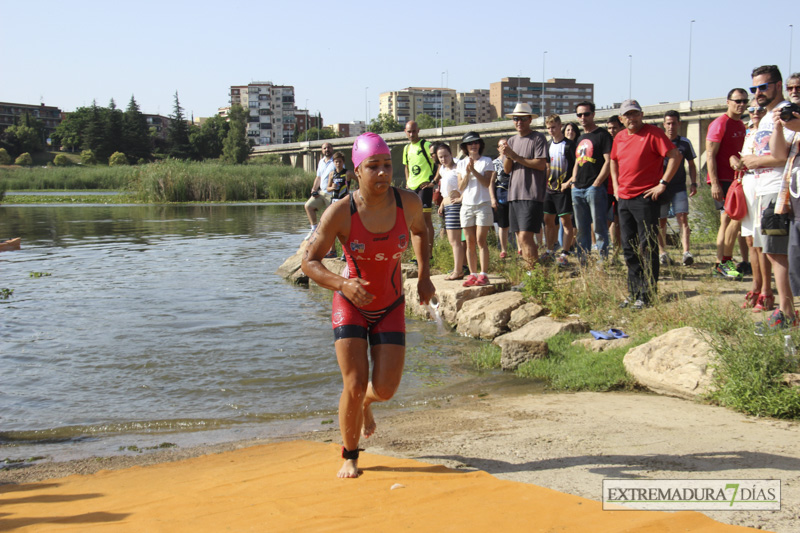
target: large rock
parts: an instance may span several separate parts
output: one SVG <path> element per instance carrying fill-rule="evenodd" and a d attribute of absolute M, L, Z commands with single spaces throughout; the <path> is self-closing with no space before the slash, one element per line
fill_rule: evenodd
<path fill-rule="evenodd" d="M 457 316 L 465 302 L 492 294 L 507 289 L 508 285 L 505 279 L 498 276 L 489 276 L 490 284 L 485 286 L 477 287 L 463 287 L 463 280 L 445 280 L 445 275 L 431 276 L 431 280 L 434 285 L 440 304 L 439 311 L 444 321 L 453 324 L 457 324 Z M 406 297 L 406 309 L 408 313 L 421 318 L 429 318 L 426 308 L 419 305 L 419 295 L 417 291 L 417 285 L 418 279 L 406 279 L 404 286 Z"/>
<path fill-rule="evenodd" d="M 461 308 L 457 315 L 457 332 L 471 337 L 491 340 L 508 331 L 508 323 L 512 311 L 524 304 L 523 295 L 518 292 L 506 291 L 477 299 L 466 301 Z"/>
<path fill-rule="evenodd" d="M 589 325 L 578 320 L 558 321 L 550 317 L 539 317 L 519 329 L 495 338 L 493 342 L 502 348 L 501 365 L 504 370 L 514 370 L 521 364 L 529 360 L 543 358 L 549 355 L 547 340 L 554 336 L 564 332 L 580 333 L 589 331 Z"/>
<path fill-rule="evenodd" d="M 700 332 L 690 326 L 672 330 L 641 345 L 630 350 L 625 356 L 623 361 L 626 369 L 638 382 L 656 393 L 685 398 L 693 398 L 707 392 L 712 380 L 712 370 L 709 365 L 714 355 L 713 349 L 704 339 Z"/>
<path fill-rule="evenodd" d="M 621 347 L 628 345 L 631 341 L 630 337 L 606 340 L 591 338 L 581 339 L 573 341 L 572 345 L 577 346 L 581 346 L 594 352 L 602 352 L 611 349 Z"/>
<path fill-rule="evenodd" d="M 536 303 L 530 302 L 519 307 L 512 311 L 508 324 L 508 328 L 513 331 L 519 329 L 529 322 L 545 314 L 546 310 L 544 307 Z"/>
<path fill-rule="evenodd" d="M 286 279 L 291 279 L 296 272 L 300 270 L 304 251 L 307 245 L 307 241 L 303 241 L 300 247 L 295 254 L 286 259 L 284 263 L 277 269 L 276 274 L 277 274 Z"/>

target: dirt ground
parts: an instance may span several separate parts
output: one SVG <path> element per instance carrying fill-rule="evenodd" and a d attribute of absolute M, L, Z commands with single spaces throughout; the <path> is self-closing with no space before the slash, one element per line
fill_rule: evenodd
<path fill-rule="evenodd" d="M 800 531 L 800 427 L 798 423 L 748 417 L 726 409 L 673 398 L 637 393 L 577 393 L 573 394 L 521 394 L 510 396 L 488 395 L 450 398 L 419 409 L 390 414 L 377 408 L 378 433 L 361 444 L 371 453 L 419 460 L 453 468 L 483 470 L 499 478 L 533 484 L 600 501 L 603 478 L 690 479 L 781 479 L 782 511 L 766 512 L 706 512 L 717 521 L 784 533 Z M 0 482 L 20 483 L 168 461 L 249 446 L 257 442 L 250 441 L 180 450 L 170 450 L 130 457 L 96 458 L 70 462 L 37 464 L 0 473 Z M 291 437 L 304 440 L 340 442 L 337 428 Z M 331 459 L 331 476 L 339 469 L 339 459 Z"/>

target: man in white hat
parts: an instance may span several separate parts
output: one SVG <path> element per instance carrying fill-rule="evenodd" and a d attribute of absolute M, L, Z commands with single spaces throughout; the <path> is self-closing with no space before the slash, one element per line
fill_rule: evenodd
<path fill-rule="evenodd" d="M 610 164 L 614 193 L 619 202 L 619 216 L 623 251 L 628 271 L 628 284 L 629 296 L 620 307 L 630 306 L 638 310 L 650 305 L 656 292 L 656 287 L 659 276 L 659 263 L 657 238 L 661 208 L 659 197 L 664 194 L 682 159 L 678 150 L 662 130 L 656 126 L 643 123 L 643 112 L 637 100 L 625 100 L 619 110 L 627 129 L 615 137 L 610 156 Z"/>
<path fill-rule="evenodd" d="M 508 139 L 508 144 L 499 147 L 500 155 L 505 156 L 504 169 L 511 176 L 508 193 L 510 226 L 515 233 L 523 256 L 530 264 L 538 260 L 538 249 L 533 236 L 540 231 L 543 223 L 543 207 L 546 191 L 546 172 L 548 157 L 546 137 L 542 133 L 531 130 L 531 123 L 534 115 L 528 103 L 518 103 L 513 112 L 508 115 L 513 121 L 518 134 Z"/>

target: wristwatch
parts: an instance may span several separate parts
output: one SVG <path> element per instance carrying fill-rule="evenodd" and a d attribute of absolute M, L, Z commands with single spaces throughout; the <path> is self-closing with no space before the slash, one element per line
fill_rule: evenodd
<path fill-rule="evenodd" d="M 660 179 L 659 184 L 661 184 L 665 186 L 668 186 L 668 182 L 663 179 Z"/>

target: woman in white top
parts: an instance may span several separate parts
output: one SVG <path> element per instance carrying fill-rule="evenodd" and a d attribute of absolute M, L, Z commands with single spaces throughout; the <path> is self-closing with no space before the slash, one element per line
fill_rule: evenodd
<path fill-rule="evenodd" d="M 461 149 L 466 151 L 468 156 L 457 163 L 458 187 L 461 192 L 461 201 L 462 205 L 460 215 L 461 225 L 465 233 L 466 241 L 467 261 L 470 273 L 463 285 L 467 287 L 489 285 L 487 271 L 489 260 L 487 237 L 489 230 L 493 225 L 493 213 L 491 207 L 491 195 L 489 190 L 495 177 L 493 162 L 490 158 L 482 155 L 485 146 L 484 142 L 476 132 L 469 132 L 462 137 Z M 480 262 L 480 271 L 477 270 L 478 258 Z M 479 258 L 476 250 L 476 244 L 480 251 Z"/>
<path fill-rule="evenodd" d="M 461 193 L 458 188 L 458 177 L 454 160 L 449 146 L 444 143 L 438 143 L 436 154 L 439 160 L 440 191 L 443 199 L 439 209 L 439 214 L 444 217 L 444 226 L 453 252 L 454 264 L 454 270 L 444 279 L 449 280 L 458 280 L 464 277 L 463 269 L 464 259 L 464 245 L 461 238 L 460 212 L 461 208 Z"/>

